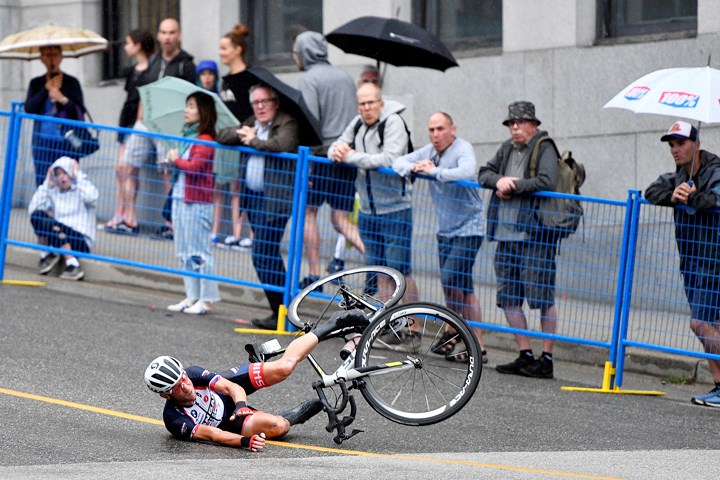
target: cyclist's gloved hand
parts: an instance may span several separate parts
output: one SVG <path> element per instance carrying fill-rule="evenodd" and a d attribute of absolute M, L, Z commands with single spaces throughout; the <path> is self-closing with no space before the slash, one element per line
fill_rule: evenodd
<path fill-rule="evenodd" d="M 249 437 L 245 436 L 241 437 L 241 448 L 246 448 L 254 452 L 256 452 L 263 449 L 265 445 L 265 436 L 264 432 L 259 434 L 256 434 Z"/>
<path fill-rule="evenodd" d="M 230 416 L 229 421 L 234 421 L 237 417 L 241 417 L 253 415 L 254 411 L 249 407 L 247 405 L 245 401 L 240 401 L 236 403 L 236 408 L 233 414 Z"/>

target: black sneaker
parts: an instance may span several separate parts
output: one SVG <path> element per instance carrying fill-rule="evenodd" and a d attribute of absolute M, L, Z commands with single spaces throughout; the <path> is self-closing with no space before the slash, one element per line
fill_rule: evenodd
<path fill-rule="evenodd" d="M 304 289 L 316 281 L 319 280 L 319 276 L 307 276 L 301 280 L 299 284 L 299 289 Z M 316 291 L 322 291 L 322 287 L 318 288 L 320 289 L 316 289 Z"/>
<path fill-rule="evenodd" d="M 534 363 L 535 362 L 534 357 L 528 356 L 521 354 L 517 359 L 510 363 L 496 366 L 496 370 L 500 373 L 507 374 L 523 375 L 521 372 L 522 369 Z"/>
<path fill-rule="evenodd" d="M 67 266 L 63 272 L 60 276 L 61 279 L 71 280 L 78 281 L 84 279 L 84 273 L 80 265 L 76 266 Z"/>
<path fill-rule="evenodd" d="M 117 233 L 129 235 L 137 235 L 139 231 L 138 225 L 132 226 L 123 221 L 123 222 L 119 223 L 110 229 L 113 233 Z"/>
<path fill-rule="evenodd" d="M 519 374 L 525 376 L 535 378 L 540 378 L 553 379 L 553 361 L 541 355 L 538 359 L 526 366 L 521 368 Z"/>
<path fill-rule="evenodd" d="M 268 316 L 268 317 L 260 319 L 252 319 L 251 323 L 255 326 L 262 329 L 273 330 L 277 330 L 277 324 L 278 326 L 277 318 L 277 314 L 273 313 Z"/>
<path fill-rule="evenodd" d="M 164 225 L 155 233 L 155 237 L 162 240 L 173 240 L 174 236 L 174 233 L 172 228 L 167 226 L 168 225 Z"/>
<path fill-rule="evenodd" d="M 289 421 L 290 425 L 302 424 L 323 410 L 322 402 L 318 399 L 313 399 L 302 403 L 294 408 L 280 414 L 281 416 Z"/>
<path fill-rule="evenodd" d="M 40 259 L 38 266 L 39 270 L 39 274 L 43 275 L 47 274 L 54 269 L 61 259 L 60 255 L 52 253 L 45 257 Z"/>
<path fill-rule="evenodd" d="M 364 329 L 369 323 L 368 319 L 364 312 L 358 309 L 335 312 L 328 321 L 317 326 L 313 331 L 317 336 L 319 341 L 341 336 Z"/>

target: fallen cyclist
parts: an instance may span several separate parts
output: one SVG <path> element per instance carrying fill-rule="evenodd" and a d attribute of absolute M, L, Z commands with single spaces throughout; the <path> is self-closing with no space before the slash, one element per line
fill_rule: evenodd
<path fill-rule="evenodd" d="M 145 382 L 149 389 L 167 400 L 163 414 L 163 421 L 168 431 L 175 437 L 179 439 L 214 443 L 227 446 L 246 448 L 254 452 L 262 450 L 265 445 L 265 438 L 278 438 L 287 434 L 291 426 L 303 423 L 323 409 L 320 399 L 309 400 L 280 415 L 274 415 L 255 409 L 247 404 L 247 396 L 260 389 L 280 383 L 290 375 L 298 364 L 322 341 L 364 329 L 369 324 L 366 316 L 359 310 L 337 312 L 329 321 L 291 342 L 281 357 L 271 362 L 256 362 L 240 365 L 223 372 L 212 372 L 196 365 L 185 369 L 177 359 L 169 356 L 161 356 L 152 361 L 145 371 Z"/>

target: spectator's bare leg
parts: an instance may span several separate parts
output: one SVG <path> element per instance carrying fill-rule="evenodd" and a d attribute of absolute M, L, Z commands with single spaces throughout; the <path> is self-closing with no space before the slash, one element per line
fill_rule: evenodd
<path fill-rule="evenodd" d="M 696 319 L 691 319 L 691 328 L 697 337 L 703 345 L 705 352 L 715 354 L 720 354 L 720 331 L 717 325 L 708 322 L 704 322 Z M 708 359 L 710 370 L 715 382 L 720 382 L 720 362 L 714 360 Z"/>
<path fill-rule="evenodd" d="M 305 256 L 308 263 L 310 276 L 320 277 L 320 245 L 321 239 L 317 222 L 317 207 L 307 207 L 305 214 L 304 232 L 303 240 L 305 247 Z"/>
<path fill-rule="evenodd" d="M 137 226 L 136 198 L 137 194 L 139 168 L 125 163 L 125 183 L 123 191 L 124 220 L 129 226 L 133 227 Z"/>
<path fill-rule="evenodd" d="M 364 245 L 358 231 L 357 226 L 351 223 L 349 217 L 349 212 L 345 212 L 340 210 L 331 210 L 331 220 L 336 231 L 344 236 L 346 240 L 362 254 L 365 253 Z"/>
<path fill-rule="evenodd" d="M 233 181 L 230 183 L 231 189 L 231 197 L 230 201 L 231 207 L 232 231 L 233 236 L 239 240 L 242 236 L 242 232 L 243 222 L 240 209 L 239 181 Z"/>
<path fill-rule="evenodd" d="M 544 333 L 555 334 L 557 325 L 557 310 L 555 305 L 541 310 L 541 328 Z M 550 339 L 543 339 L 543 352 L 552 353 L 554 344 L 554 340 Z"/>
<path fill-rule="evenodd" d="M 523 330 L 527 330 L 527 322 L 521 306 L 509 306 L 504 309 L 507 323 L 510 327 Z M 529 337 L 525 336 L 526 335 L 515 334 L 515 340 L 520 350 L 530 350 L 531 348 Z"/>

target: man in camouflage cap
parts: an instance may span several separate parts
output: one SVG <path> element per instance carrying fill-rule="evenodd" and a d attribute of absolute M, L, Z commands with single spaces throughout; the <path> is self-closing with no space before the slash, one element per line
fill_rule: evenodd
<path fill-rule="evenodd" d="M 543 333 L 555 334 L 558 314 L 554 304 L 556 240 L 547 235 L 540 227 L 537 218 L 533 214 L 536 203 L 533 192 L 554 190 L 558 177 L 558 159 L 556 151 L 550 142 L 541 142 L 539 150 L 536 176 L 530 177 L 529 160 L 536 142 L 548 132 L 537 129 L 541 122 L 535 115 L 535 106 L 529 101 L 518 101 L 509 105 L 507 118 L 502 123 L 509 128 L 511 138 L 503 144 L 492 159 L 479 170 L 479 184 L 494 190 L 488 209 L 488 239 L 498 242 L 494 260 L 497 282 L 497 305 L 503 309 L 509 326 L 527 331 L 527 321 L 521 306 L 526 299 L 530 308 L 540 310 Z M 552 350 L 554 342 L 548 338 L 543 338 L 543 353 L 535 360 L 528 336 L 516 334 L 515 339 L 520 351 L 519 357 L 511 363 L 497 366 L 497 372 L 539 378 L 553 378 Z"/>

